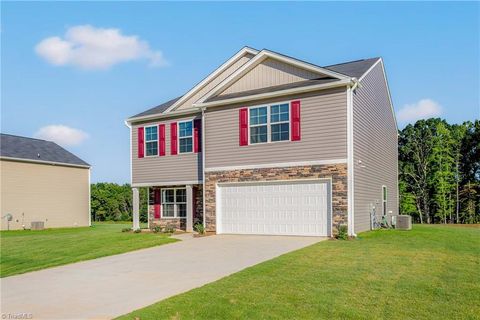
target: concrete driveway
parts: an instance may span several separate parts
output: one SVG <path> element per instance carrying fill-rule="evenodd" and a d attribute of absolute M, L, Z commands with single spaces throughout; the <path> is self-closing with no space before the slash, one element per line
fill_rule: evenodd
<path fill-rule="evenodd" d="M 218 235 L 201 238 L 196 238 L 175 243 L 113 256 L 57 267 L 1 279 L 1 306 L 2 318 L 13 319 L 15 315 L 23 313 L 31 314 L 34 319 L 109 319 L 149 305 L 158 301 L 203 285 L 239 271 L 245 268 L 315 243 L 324 239 L 315 237 L 257 236 Z"/>

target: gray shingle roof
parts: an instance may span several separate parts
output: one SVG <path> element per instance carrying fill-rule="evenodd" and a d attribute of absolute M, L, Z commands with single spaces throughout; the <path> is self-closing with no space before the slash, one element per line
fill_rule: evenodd
<path fill-rule="evenodd" d="M 305 87 L 315 85 L 328 83 L 332 82 L 339 81 L 338 79 L 330 78 L 317 78 L 319 79 L 314 79 L 296 82 L 287 84 L 268 87 L 257 89 L 245 91 L 218 96 L 210 98 L 205 102 L 219 101 L 227 99 L 242 97 L 252 95 L 265 93 L 283 90 L 294 88 Z"/>
<path fill-rule="evenodd" d="M 353 61 L 327 66 L 323 66 L 323 68 L 345 75 L 351 77 L 359 78 L 375 63 L 381 58 L 376 57 L 374 58 L 364 59 Z M 225 95 L 208 99 L 207 102 L 222 100 L 229 98 L 232 98 L 273 91 L 318 84 L 321 79 L 316 79 L 314 80 L 309 80 L 296 83 L 265 88 L 246 91 L 229 95 Z M 181 96 L 157 106 L 135 115 L 130 118 L 132 118 L 150 115 L 161 114 L 183 96 Z M 322 78 L 327 82 L 335 81 L 335 79 L 329 78 Z"/>
<path fill-rule="evenodd" d="M 140 113 L 135 115 L 130 118 L 132 118 L 149 115 L 158 114 L 162 113 L 177 101 L 183 96 L 181 96 L 171 100 L 152 108 Z"/>
<path fill-rule="evenodd" d="M 360 78 L 373 64 L 377 62 L 381 58 L 375 57 L 377 58 L 372 58 L 359 60 L 338 64 L 323 67 L 323 68 L 343 74 L 352 77 Z"/>
<path fill-rule="evenodd" d="M 5 134 L 0 134 L 0 156 L 3 157 L 16 158 L 34 161 L 45 161 L 65 164 L 85 166 L 91 166 L 73 154 L 53 142 L 49 141 L 31 138 Z"/>

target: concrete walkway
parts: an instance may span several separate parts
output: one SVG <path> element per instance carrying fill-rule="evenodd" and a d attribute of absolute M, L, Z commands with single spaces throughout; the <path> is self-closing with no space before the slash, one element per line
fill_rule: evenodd
<path fill-rule="evenodd" d="M 1 306 L 2 318 L 13 319 L 14 315 L 22 313 L 32 314 L 33 319 L 109 319 L 149 305 L 158 301 L 203 285 L 264 261 L 323 240 L 323 238 L 308 237 L 219 235 L 209 237 L 190 239 L 175 243 L 113 256 L 57 267 L 1 279 Z"/>

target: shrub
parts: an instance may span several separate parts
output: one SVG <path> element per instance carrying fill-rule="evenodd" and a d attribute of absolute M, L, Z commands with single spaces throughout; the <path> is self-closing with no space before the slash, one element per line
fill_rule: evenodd
<path fill-rule="evenodd" d="M 122 232 L 130 232 L 131 230 L 131 228 L 124 228 L 123 227 Z"/>
<path fill-rule="evenodd" d="M 162 230 L 161 226 L 155 225 L 152 229 L 153 232 L 156 233 L 161 232 Z"/>
<path fill-rule="evenodd" d="M 141 233 L 141 229 L 136 229 L 135 228 L 134 233 Z"/>
<path fill-rule="evenodd" d="M 336 237 L 338 239 L 343 240 L 347 240 L 348 238 L 348 226 L 343 224 L 338 227 L 338 233 Z"/>
<path fill-rule="evenodd" d="M 167 224 L 164 229 L 164 233 L 174 233 L 175 231 L 175 227 L 173 225 L 169 224 Z"/>
<path fill-rule="evenodd" d="M 198 233 L 203 235 L 204 233 L 205 235 L 205 227 L 204 225 L 200 223 L 196 223 L 194 227 L 194 230 L 198 232 Z"/>

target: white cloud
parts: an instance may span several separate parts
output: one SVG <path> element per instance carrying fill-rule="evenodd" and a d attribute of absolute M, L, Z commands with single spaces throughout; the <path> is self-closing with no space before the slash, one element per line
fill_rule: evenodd
<path fill-rule="evenodd" d="M 416 120 L 429 118 L 432 117 L 437 117 L 441 115 L 443 111 L 443 109 L 441 105 L 435 101 L 427 98 L 428 99 L 422 99 L 412 104 L 407 104 L 402 107 L 397 113 L 397 118 L 400 123 L 406 123 L 415 122 Z"/>
<path fill-rule="evenodd" d="M 63 38 L 56 36 L 44 39 L 36 45 L 35 50 L 37 54 L 53 65 L 62 66 L 70 65 L 85 69 L 107 69 L 116 64 L 135 60 L 144 59 L 149 61 L 150 66 L 157 67 L 168 65 L 161 51 L 153 51 L 147 42 L 139 39 L 136 35 L 127 36 L 122 34 L 121 30 L 112 28 L 107 29 L 103 28 L 96 28 L 90 25 L 81 25 L 69 28 L 66 32 Z"/>
<path fill-rule="evenodd" d="M 81 144 L 83 141 L 89 137 L 89 135 L 81 130 L 73 128 L 63 125 L 49 125 L 39 129 L 34 135 L 37 138 L 52 141 L 64 146 L 72 146 Z"/>

